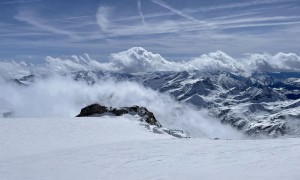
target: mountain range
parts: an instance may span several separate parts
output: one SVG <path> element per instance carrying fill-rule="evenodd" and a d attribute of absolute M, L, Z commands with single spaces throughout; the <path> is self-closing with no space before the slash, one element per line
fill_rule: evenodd
<path fill-rule="evenodd" d="M 259 69 L 250 72 L 245 70 L 241 63 L 222 52 L 217 52 L 202 56 L 206 56 L 206 60 L 203 67 L 199 66 L 199 61 L 194 60 L 189 62 L 175 62 L 167 61 L 158 54 L 151 53 L 142 48 L 132 48 L 127 51 L 112 54 L 109 64 L 119 71 L 97 69 L 93 68 L 75 69 L 68 71 L 59 72 L 60 75 L 66 76 L 70 76 L 77 81 L 84 81 L 91 86 L 101 80 L 128 81 L 136 82 L 152 89 L 171 96 L 172 98 L 181 103 L 199 110 L 207 110 L 210 116 L 218 119 L 224 124 L 229 124 L 247 135 L 256 137 L 261 135 L 275 137 L 286 135 L 300 135 L 300 73 L 296 71 L 289 71 L 275 72 L 275 68 L 265 63 L 270 68 L 264 68 L 271 71 L 259 71 Z M 38 79 L 43 79 L 49 77 L 50 73 L 42 71 L 38 73 L 33 73 L 13 80 L 20 85 L 31 85 Z M 91 64 L 91 61 L 77 59 L 77 63 Z M 190 68 L 193 64 L 199 67 Z M 215 60 L 209 62 L 211 57 Z M 267 62 L 262 60 L 258 62 Z"/>

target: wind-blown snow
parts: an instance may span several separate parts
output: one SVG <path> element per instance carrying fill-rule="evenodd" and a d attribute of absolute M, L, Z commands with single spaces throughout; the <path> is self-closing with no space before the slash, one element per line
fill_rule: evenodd
<path fill-rule="evenodd" d="M 114 82 L 113 80 L 105 81 L 100 81 L 92 86 L 80 81 L 76 81 L 67 77 L 56 76 L 45 79 L 41 79 L 27 87 L 23 87 L 13 83 L 0 83 L 0 110 L 4 111 L 11 112 L 13 117 L 73 117 L 79 114 L 81 108 L 93 103 L 99 103 L 107 106 L 120 107 L 137 105 L 147 107 L 150 111 L 154 113 L 160 123 L 169 128 L 177 128 L 185 130 L 189 132 L 194 136 L 207 137 L 213 138 L 217 137 L 222 138 L 231 138 L 238 139 L 243 137 L 239 132 L 228 125 L 221 124 L 218 120 L 210 118 L 206 115 L 207 113 L 198 111 L 186 105 L 181 104 L 168 96 L 133 82 Z"/>
<path fill-rule="evenodd" d="M 41 119 L 37 118 L 13 119 L 0 119 L 0 179 L 7 180 L 22 180 L 26 179 L 37 180 L 61 180 L 70 179 L 74 180 L 91 179 L 199 179 L 207 180 L 214 179 L 246 180 L 250 179 L 279 180 L 285 179 L 292 180 L 298 180 L 300 175 L 300 142 L 300 138 L 282 139 L 248 140 L 209 140 L 192 138 L 188 139 L 178 139 L 170 136 L 151 133 L 145 128 L 139 125 L 139 122 L 128 116 L 115 118 L 106 117 L 98 118 L 61 118 Z"/>
<path fill-rule="evenodd" d="M 255 71 L 269 71 L 273 72 L 284 71 L 300 71 L 300 58 L 297 54 L 291 53 L 285 53 L 279 52 L 278 54 L 272 55 L 266 53 L 262 54 L 249 54 L 244 57 L 236 58 L 232 57 L 221 51 L 212 52 L 210 53 L 201 55 L 188 61 L 175 61 L 167 60 L 160 55 L 148 51 L 140 47 L 134 47 L 125 51 L 111 54 L 108 61 L 98 61 L 90 58 L 88 54 L 84 54 L 83 56 L 78 56 L 74 55 L 68 58 L 55 58 L 50 56 L 46 57 L 46 62 L 37 65 L 31 64 L 11 62 L 0 62 L 0 77 L 20 77 L 21 75 L 34 73 L 38 74 L 53 73 L 64 73 L 82 70 L 91 70 L 112 71 L 132 73 L 140 72 L 161 71 L 190 71 L 194 70 L 207 71 L 216 70 L 240 73 L 249 73 Z"/>

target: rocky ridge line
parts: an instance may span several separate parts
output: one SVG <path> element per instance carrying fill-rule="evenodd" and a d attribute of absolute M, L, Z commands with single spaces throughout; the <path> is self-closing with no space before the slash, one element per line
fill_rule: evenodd
<path fill-rule="evenodd" d="M 181 130 L 179 130 L 164 128 L 162 126 L 159 122 L 155 117 L 153 113 L 147 110 L 147 108 L 139 106 L 123 107 L 119 108 L 115 108 L 103 106 L 99 104 L 91 104 L 81 109 L 81 112 L 76 117 L 98 116 L 106 115 L 121 116 L 125 114 L 133 115 L 137 115 L 140 117 L 140 121 L 143 122 L 147 122 L 141 125 L 145 126 L 148 130 L 149 130 L 155 133 L 161 134 L 165 134 L 166 133 L 175 137 L 180 138 L 187 138 L 190 136 L 189 135 Z"/>

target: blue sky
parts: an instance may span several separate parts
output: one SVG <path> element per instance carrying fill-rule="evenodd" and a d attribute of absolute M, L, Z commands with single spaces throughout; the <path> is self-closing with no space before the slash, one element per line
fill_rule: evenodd
<path fill-rule="evenodd" d="M 300 0 L 187 0 L 94 0 L 0 0 L 0 61 L 9 59 L 38 61 L 46 56 L 65 56 L 87 53 L 98 59 L 106 58 L 110 53 L 122 51 L 134 46 L 140 46 L 150 51 L 161 54 L 165 57 L 176 59 L 198 56 L 204 53 L 220 50 L 234 56 L 241 56 L 246 53 L 258 53 L 267 52 L 273 54 L 279 52 L 292 52 L 300 54 Z"/>

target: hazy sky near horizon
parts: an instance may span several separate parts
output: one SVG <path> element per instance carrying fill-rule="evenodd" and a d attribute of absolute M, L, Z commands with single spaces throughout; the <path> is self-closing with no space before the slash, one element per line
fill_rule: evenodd
<path fill-rule="evenodd" d="M 49 56 L 66 56 L 74 54 L 78 55 L 86 53 L 98 59 L 107 57 L 110 53 L 122 51 L 134 46 L 140 46 L 155 53 L 159 53 L 166 57 L 176 58 L 197 56 L 201 54 L 218 50 L 224 51 L 230 55 L 239 57 L 246 53 L 258 53 L 267 52 L 273 54 L 279 52 L 291 52 L 300 54 L 300 0 L 184 0 L 85 0 L 0 0 L 0 61 L 13 59 L 20 60 L 33 59 L 37 61 L 42 57 Z"/>

